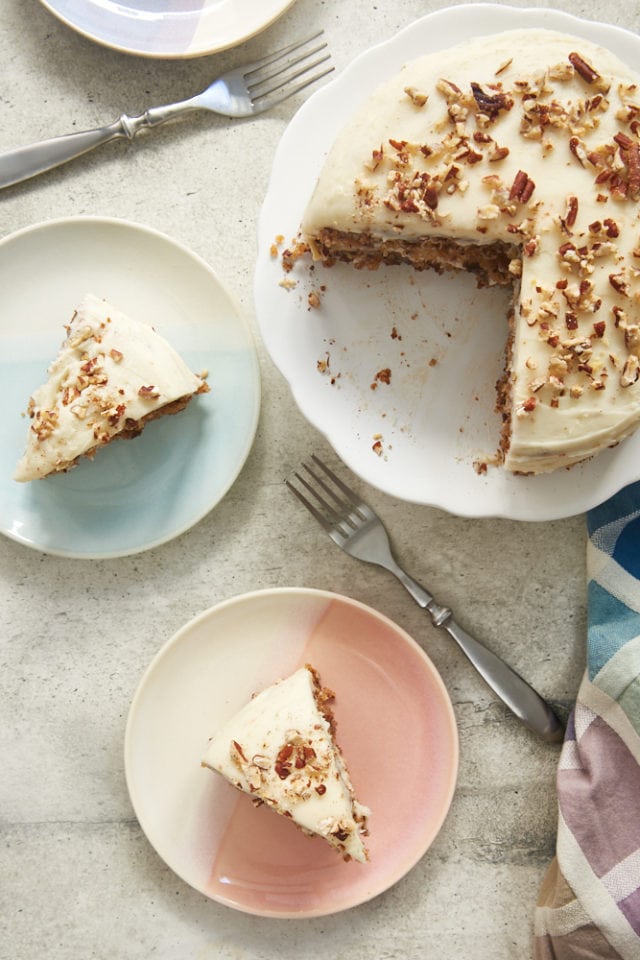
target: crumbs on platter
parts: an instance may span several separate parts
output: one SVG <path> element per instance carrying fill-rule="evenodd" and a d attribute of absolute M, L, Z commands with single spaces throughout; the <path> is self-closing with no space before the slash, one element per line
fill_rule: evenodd
<path fill-rule="evenodd" d="M 385 368 L 380 370 L 375 374 L 374 379 L 370 386 L 370 389 L 373 390 L 377 389 L 378 384 L 381 383 L 388 385 L 391 383 L 391 368 Z"/>

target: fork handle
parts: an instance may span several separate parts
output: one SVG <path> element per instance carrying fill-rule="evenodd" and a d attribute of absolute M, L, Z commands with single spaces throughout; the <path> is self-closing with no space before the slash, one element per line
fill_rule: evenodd
<path fill-rule="evenodd" d="M 395 564 L 393 571 L 417 603 L 430 614 L 433 624 L 446 630 L 490 687 L 512 712 L 531 730 L 550 742 L 560 742 L 564 735 L 564 727 L 551 708 L 541 696 L 514 670 L 503 660 L 491 652 L 456 623 L 449 608 L 439 605 L 428 591 Z"/>
<path fill-rule="evenodd" d="M 142 129 L 156 126 L 189 109 L 197 109 L 197 105 L 190 100 L 161 107 L 154 107 L 147 110 L 142 115 L 132 117 L 124 114 L 111 123 L 99 128 L 61 136 L 41 141 L 0 154 L 0 189 L 23 181 L 61 165 L 94 149 L 112 140 L 125 138 L 131 140 Z"/>
<path fill-rule="evenodd" d="M 531 730 L 550 742 L 560 742 L 564 736 L 564 727 L 549 705 L 527 682 L 504 661 L 481 644 L 450 618 L 442 625 L 475 667 L 485 681 L 515 715 Z"/>

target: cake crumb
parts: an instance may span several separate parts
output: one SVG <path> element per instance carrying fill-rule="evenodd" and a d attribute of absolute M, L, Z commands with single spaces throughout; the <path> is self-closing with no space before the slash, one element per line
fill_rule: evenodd
<path fill-rule="evenodd" d="M 371 389 L 373 390 L 377 389 L 378 383 L 383 383 L 387 385 L 391 383 L 391 368 L 383 368 L 376 373 L 373 381 L 371 384 Z"/>
<path fill-rule="evenodd" d="M 320 286 L 322 287 L 311 290 L 308 295 L 307 300 L 308 304 L 311 309 L 316 309 L 320 307 L 322 302 L 322 296 L 324 293 L 326 288 L 324 286 Z"/>

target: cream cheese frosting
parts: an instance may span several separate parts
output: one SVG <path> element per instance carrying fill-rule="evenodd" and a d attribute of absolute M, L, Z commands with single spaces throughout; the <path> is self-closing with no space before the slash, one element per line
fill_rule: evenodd
<path fill-rule="evenodd" d="M 321 836 L 346 858 L 364 862 L 369 858 L 362 837 L 367 831 L 368 809 L 356 800 L 346 764 L 333 735 L 333 723 L 326 700 L 333 695 L 321 689 L 319 678 L 313 668 L 306 666 L 260 692 L 212 737 L 202 763 L 223 776 L 238 789 L 252 796 L 256 802 L 264 803 L 280 814 L 290 818 L 307 834 Z"/>
<path fill-rule="evenodd" d="M 206 381 L 191 372 L 173 347 L 147 323 L 130 318 L 105 300 L 88 293 L 78 306 L 67 326 L 67 336 L 57 356 L 48 369 L 48 379 L 31 395 L 28 411 L 31 421 L 25 453 L 16 467 L 14 479 L 23 482 L 44 477 L 51 473 L 66 470 L 81 456 L 90 455 L 117 436 L 136 436 L 147 421 L 161 412 L 175 412 L 183 407 L 193 394 L 208 391 Z"/>
<path fill-rule="evenodd" d="M 477 270 L 485 282 L 512 283 L 514 295 L 506 373 L 499 394 L 505 426 L 500 457 L 508 471 L 540 474 L 583 460 L 630 435 L 640 423 L 640 221 L 640 79 L 610 51 L 582 39 L 540 29 L 520 30 L 476 39 L 413 61 L 375 91 L 338 137 L 327 158 L 302 222 L 302 235 L 318 259 L 345 259 L 360 267 L 405 261 L 419 267 L 458 267 Z"/>

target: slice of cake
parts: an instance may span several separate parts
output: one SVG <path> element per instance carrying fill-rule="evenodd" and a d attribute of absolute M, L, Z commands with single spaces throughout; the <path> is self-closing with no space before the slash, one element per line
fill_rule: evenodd
<path fill-rule="evenodd" d="M 334 694 L 322 686 L 317 672 L 310 666 L 305 666 L 286 679 L 280 680 L 257 695 L 212 737 L 202 763 L 223 776 L 238 789 L 252 796 L 256 803 L 265 803 L 279 814 L 292 819 L 307 835 L 319 835 L 340 852 L 345 860 L 367 861 L 368 855 L 362 839 L 367 833 L 367 818 L 370 811 L 356 800 L 343 756 L 335 740 L 335 723 L 329 704 Z"/>
<path fill-rule="evenodd" d="M 609 52 L 581 38 L 538 29 L 523 29 L 476 39 L 414 60 L 372 94 L 333 143 L 302 221 L 302 238 L 315 257 L 329 265 L 340 259 L 362 269 L 403 262 L 417 269 L 462 269 L 476 273 L 481 284 L 508 284 L 514 289 L 504 377 L 498 387 L 498 405 L 504 421 L 500 458 L 508 470 L 518 473 L 542 473 L 579 462 L 632 434 L 640 422 L 640 76 Z"/>
<path fill-rule="evenodd" d="M 148 324 L 128 317 L 106 301 L 89 294 L 84 298 L 66 327 L 67 337 L 48 371 L 49 379 L 29 398 L 28 413 L 31 420 L 25 452 L 16 469 L 13 479 L 24 482 L 67 470 L 82 456 L 92 457 L 98 449 L 117 437 L 130 438 L 137 436 L 151 419 L 183 410 L 194 394 L 208 392 L 205 380 L 191 372 L 170 344 Z"/>

